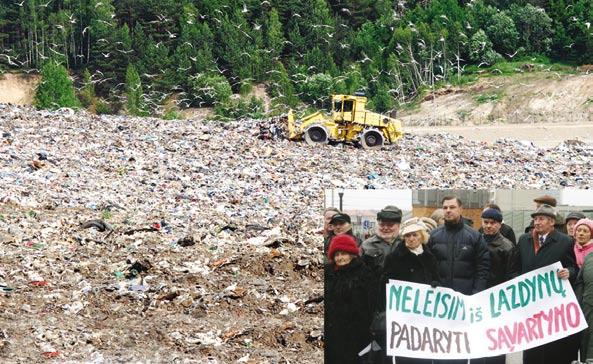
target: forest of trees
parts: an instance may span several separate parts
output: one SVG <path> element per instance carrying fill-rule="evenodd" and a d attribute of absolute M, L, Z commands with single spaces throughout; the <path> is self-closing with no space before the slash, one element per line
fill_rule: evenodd
<path fill-rule="evenodd" d="M 331 92 L 350 93 L 363 89 L 369 97 L 373 108 L 383 112 L 402 104 L 438 83 L 457 80 L 468 67 L 485 67 L 500 61 L 539 56 L 570 64 L 593 64 L 593 0 L 399 0 L 300 0 L 7 0 L 0 3 L 0 71 L 41 72 L 48 63 L 59 63 L 73 78 L 80 104 L 97 112 L 114 112 L 121 108 L 138 115 L 162 113 L 164 103 L 173 99 L 180 108 L 214 106 L 221 110 L 262 109 L 258 100 L 235 100 L 233 93 L 247 94 L 255 83 L 264 83 L 275 107 L 281 111 L 302 102 L 321 107 Z M 60 73 L 50 68 L 45 74 Z"/>

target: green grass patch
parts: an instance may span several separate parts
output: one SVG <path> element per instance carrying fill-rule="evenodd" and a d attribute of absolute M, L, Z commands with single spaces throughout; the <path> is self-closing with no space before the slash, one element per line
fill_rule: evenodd
<path fill-rule="evenodd" d="M 107 220 L 111 219 L 112 215 L 111 211 L 107 209 L 103 209 L 105 210 L 102 210 L 102 218 L 103 220 Z"/>
<path fill-rule="evenodd" d="M 474 101 L 478 103 L 478 104 L 491 103 L 495 103 L 499 101 L 503 98 L 504 94 L 504 93 L 500 91 L 501 92 L 487 93 L 479 94 L 475 96 L 474 97 Z"/>
<path fill-rule="evenodd" d="M 162 119 L 167 120 L 179 120 L 184 119 L 181 113 L 174 109 L 170 109 L 163 114 Z"/>
<path fill-rule="evenodd" d="M 572 74 L 576 73 L 576 69 L 574 65 L 565 63 L 553 62 L 547 57 L 543 56 L 526 56 L 511 61 L 509 60 L 500 61 L 492 65 L 482 65 L 482 67 L 478 67 L 478 65 L 468 65 L 465 69 L 466 75 L 479 75 L 483 77 L 503 75 L 510 76 L 518 73 L 533 72 L 556 72 L 566 74 Z"/>

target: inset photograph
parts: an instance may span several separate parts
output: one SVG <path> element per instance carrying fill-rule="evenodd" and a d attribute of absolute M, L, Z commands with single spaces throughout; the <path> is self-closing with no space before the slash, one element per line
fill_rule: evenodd
<path fill-rule="evenodd" d="M 587 254 L 593 251 L 593 190 L 350 190 L 330 189 L 325 191 L 324 232 L 325 271 L 324 304 L 325 363 L 468 363 L 566 363 L 593 357 L 593 343 L 589 342 L 589 328 L 593 320 L 593 255 Z"/>

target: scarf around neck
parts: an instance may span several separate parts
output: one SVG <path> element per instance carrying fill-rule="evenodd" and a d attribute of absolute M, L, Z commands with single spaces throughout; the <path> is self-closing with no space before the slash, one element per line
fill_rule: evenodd
<path fill-rule="evenodd" d="M 419 246 L 414 249 L 412 249 L 408 248 L 409 251 L 416 255 L 419 255 L 423 253 L 423 247 L 421 243 Z"/>

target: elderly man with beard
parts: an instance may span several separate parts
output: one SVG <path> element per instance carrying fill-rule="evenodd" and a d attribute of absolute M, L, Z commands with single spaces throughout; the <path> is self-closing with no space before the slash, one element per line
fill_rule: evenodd
<path fill-rule="evenodd" d="M 578 271 L 572 241 L 569 236 L 556 230 L 554 226 L 556 222 L 557 216 L 555 209 L 550 205 L 542 203 L 532 215 L 533 221 L 533 230 L 520 236 L 517 246 L 514 253 L 511 277 L 517 276 L 551 264 L 560 261 L 563 267 L 558 272 L 558 278 L 574 280 Z M 575 336 L 571 336 L 523 351 L 523 364 L 568 364 L 577 358 L 577 350 L 575 346 Z"/>
<path fill-rule="evenodd" d="M 389 205 L 383 208 L 377 215 L 377 225 L 376 234 L 364 241 L 361 246 L 362 257 L 378 276 L 381 274 L 385 258 L 389 253 L 393 252 L 398 243 L 399 230 L 402 217 L 402 212 L 398 207 Z"/>

